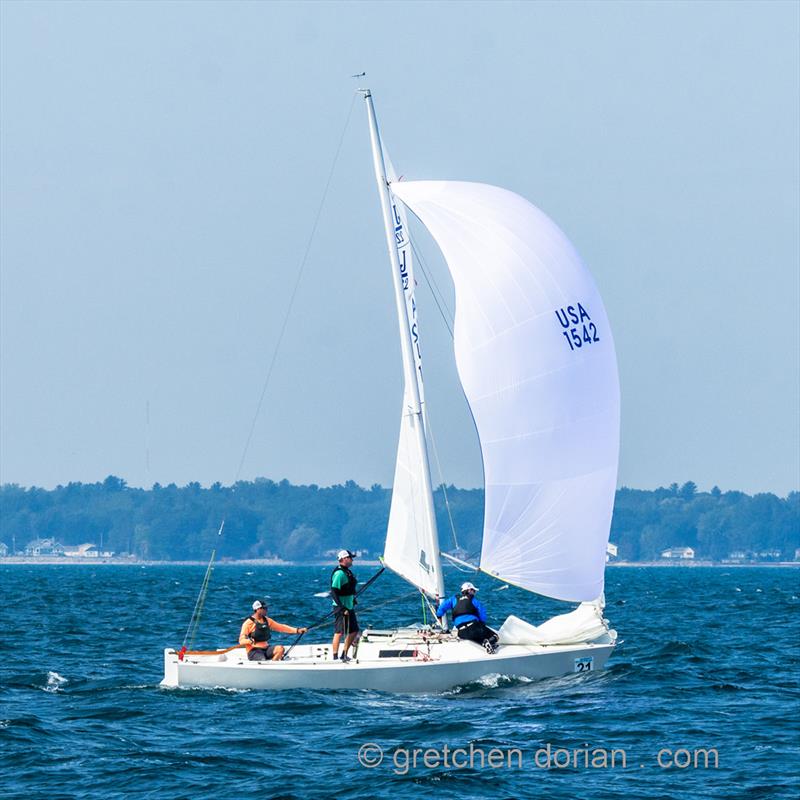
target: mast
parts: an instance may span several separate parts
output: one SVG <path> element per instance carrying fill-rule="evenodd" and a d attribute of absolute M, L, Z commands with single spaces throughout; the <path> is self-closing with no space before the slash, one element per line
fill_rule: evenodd
<path fill-rule="evenodd" d="M 385 161 L 371 94 L 369 88 L 362 91 L 367 106 L 374 170 L 379 193 L 391 268 L 399 328 L 405 384 L 410 393 L 411 404 L 405 412 L 413 417 L 413 426 L 422 463 L 424 502 L 426 521 L 432 531 L 434 542 L 433 551 L 430 555 L 437 580 L 437 595 L 444 598 L 444 585 L 439 548 L 438 533 L 434 509 L 430 470 L 418 379 L 413 352 L 413 345 L 404 290 L 402 286 L 400 268 L 395 237 L 390 190 L 386 175 Z"/>

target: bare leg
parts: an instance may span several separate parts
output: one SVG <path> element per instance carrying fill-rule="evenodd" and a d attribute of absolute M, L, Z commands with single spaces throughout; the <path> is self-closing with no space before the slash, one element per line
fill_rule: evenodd
<path fill-rule="evenodd" d="M 341 637 L 341 633 L 335 633 L 333 638 L 332 645 L 332 649 L 333 657 L 336 658 L 338 653 Z"/>
<path fill-rule="evenodd" d="M 284 654 L 285 650 L 283 645 L 276 645 L 273 654 L 272 661 L 279 661 L 283 659 Z"/>
<path fill-rule="evenodd" d="M 352 647 L 354 640 L 356 636 L 356 633 L 348 634 L 345 640 L 344 651 L 344 655 L 348 654 L 348 650 Z"/>

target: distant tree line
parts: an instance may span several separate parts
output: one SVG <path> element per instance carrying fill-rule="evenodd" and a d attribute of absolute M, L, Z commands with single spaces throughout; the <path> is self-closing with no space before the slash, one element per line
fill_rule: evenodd
<path fill-rule="evenodd" d="M 689 481 L 680 486 L 675 483 L 668 487 L 647 491 L 621 487 L 616 493 L 611 539 L 619 547 L 620 557 L 626 560 L 650 560 L 656 558 L 665 548 L 691 546 L 699 559 L 722 560 L 737 552 L 756 555 L 779 554 L 766 557 L 778 560 L 793 560 L 796 549 L 800 547 L 800 492 L 792 492 L 784 499 L 770 493 L 761 493 L 751 496 L 739 491 L 722 492 L 717 486 L 709 492 L 698 492 L 695 482 Z"/>
<path fill-rule="evenodd" d="M 50 490 L 7 484 L 0 487 L 0 541 L 20 552 L 31 540 L 53 538 L 67 546 L 90 542 L 119 554 L 128 553 L 147 560 L 205 560 L 214 546 L 223 558 L 260 558 L 273 556 L 294 560 L 319 558 L 325 551 L 344 546 L 377 555 L 382 551 L 392 491 L 377 484 L 366 490 L 351 481 L 336 486 L 296 485 L 264 479 L 224 486 L 217 483 L 205 489 L 195 482 L 182 487 L 156 484 L 150 489 L 131 488 L 120 478 L 111 476 L 95 484 L 73 483 Z M 784 499 L 769 493 L 749 495 L 736 491 L 699 492 L 692 481 L 650 491 L 622 488 L 617 492 L 610 540 L 618 545 L 620 560 L 651 560 L 668 547 L 687 546 L 694 548 L 698 559 L 722 560 L 734 552 L 771 553 L 775 559 L 792 560 L 800 542 L 800 493 L 792 492 Z M 454 550 L 451 519 L 461 551 L 474 556 L 479 552 L 483 518 L 483 490 L 439 486 L 434 495 L 443 549 Z M 223 537 L 217 535 L 223 517 L 225 521 Z"/>

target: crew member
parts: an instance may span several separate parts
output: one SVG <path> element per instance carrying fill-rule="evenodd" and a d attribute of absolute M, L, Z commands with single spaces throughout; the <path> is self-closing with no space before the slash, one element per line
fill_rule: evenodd
<path fill-rule="evenodd" d="M 269 642 L 272 631 L 297 634 L 305 633 L 308 629 L 304 627 L 298 628 L 276 622 L 267 615 L 267 605 L 265 600 L 255 600 L 252 606 L 253 614 L 245 620 L 241 628 L 238 644 L 246 646 L 248 659 L 252 661 L 280 661 L 283 657 L 285 651 L 283 645 L 271 645 Z"/>
<path fill-rule="evenodd" d="M 453 621 L 458 633 L 459 638 L 473 641 L 483 646 L 489 654 L 494 654 L 498 647 L 498 634 L 485 624 L 487 617 L 485 606 L 474 596 L 478 590 L 471 582 L 465 582 L 461 587 L 460 593 L 442 602 L 437 609 L 437 617 L 444 617 L 448 611 L 452 611 Z"/>
<path fill-rule="evenodd" d="M 342 635 L 346 636 L 341 658 L 343 662 L 349 661 L 348 651 L 354 643 L 360 630 L 354 608 L 357 580 L 351 570 L 354 554 L 348 550 L 340 550 L 337 555 L 338 563 L 331 575 L 331 595 L 335 611 L 334 637 L 332 643 L 332 651 L 334 660 L 339 658 L 339 646 Z"/>

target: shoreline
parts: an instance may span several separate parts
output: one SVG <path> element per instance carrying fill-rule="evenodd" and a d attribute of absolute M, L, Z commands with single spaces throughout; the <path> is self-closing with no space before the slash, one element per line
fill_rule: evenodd
<path fill-rule="evenodd" d="M 738 562 L 716 562 L 700 560 L 696 561 L 682 561 L 674 563 L 667 561 L 617 562 L 607 563 L 605 567 L 641 567 L 686 568 L 732 568 L 755 567 L 800 567 L 800 561 L 788 561 Z"/>
<path fill-rule="evenodd" d="M 27 565 L 50 566 L 122 566 L 135 567 L 158 566 L 208 566 L 208 561 L 190 560 L 151 560 L 124 558 L 104 558 L 9 556 L 0 558 L 0 566 L 18 566 Z M 606 567 L 613 568 L 619 567 L 694 568 L 736 568 L 759 567 L 773 568 L 800 567 L 800 561 L 776 562 L 716 562 L 700 560 L 696 561 L 643 561 L 639 562 L 625 561 L 607 562 Z M 315 567 L 329 567 L 332 562 L 319 560 L 311 561 L 287 561 L 271 559 L 233 559 L 216 562 L 215 568 L 228 566 Z M 357 560 L 358 565 L 377 567 L 381 565 L 378 560 Z"/>
<path fill-rule="evenodd" d="M 208 561 L 192 560 L 163 560 L 120 558 L 95 558 L 35 556 L 10 556 L 0 558 L 0 566 L 7 565 L 86 566 L 197 566 L 208 567 Z M 331 566 L 332 561 L 286 561 L 278 559 L 229 559 L 215 562 L 214 568 L 229 566 L 272 566 L 276 567 L 317 566 L 322 567 Z M 360 559 L 357 563 L 364 566 L 380 566 L 380 562 L 376 560 Z"/>

